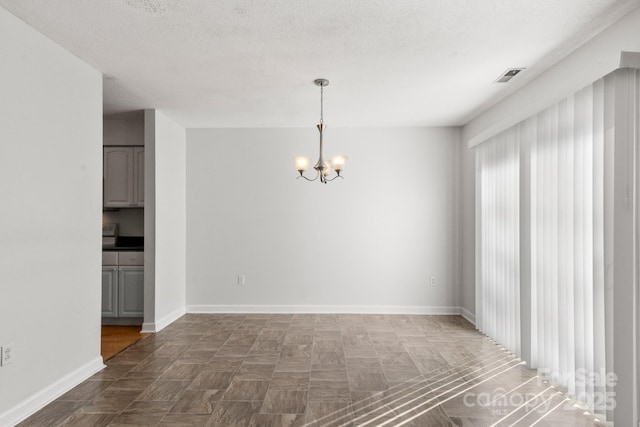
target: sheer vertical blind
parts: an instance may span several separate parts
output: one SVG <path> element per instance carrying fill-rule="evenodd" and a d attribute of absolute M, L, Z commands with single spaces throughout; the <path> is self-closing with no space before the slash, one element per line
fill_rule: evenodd
<path fill-rule="evenodd" d="M 603 130 L 604 98 L 604 79 L 588 87 L 537 115 L 537 134 L 531 145 L 531 223 L 532 255 L 531 259 L 532 321 L 532 365 L 548 372 L 573 395 L 597 412 L 604 413 L 604 389 L 598 389 L 595 382 L 583 380 L 584 376 L 606 372 L 604 324 L 604 205 L 603 201 L 604 179 L 604 134 Z"/>
<path fill-rule="evenodd" d="M 478 148 L 476 160 L 480 194 L 477 210 L 478 223 L 482 238 L 477 240 L 481 247 L 477 253 L 481 254 L 479 277 L 477 281 L 481 288 L 476 309 L 476 323 L 481 331 L 499 342 L 512 352 L 519 354 L 520 350 L 519 277 L 519 147 L 517 126 L 502 133 Z"/>
<path fill-rule="evenodd" d="M 568 389 L 569 393 L 598 413 L 605 413 L 607 389 L 597 382 L 584 379 L 599 377 L 606 372 L 604 242 L 604 146 L 606 114 L 614 114 L 605 108 L 610 80 L 605 78 L 479 145 L 476 150 L 478 187 L 476 209 L 478 239 L 476 323 L 480 330 L 521 357 L 520 340 L 530 340 L 530 364 Z M 520 266 L 526 262 L 530 271 L 530 303 L 530 331 L 521 331 L 520 304 Z M 531 237 L 531 255 L 521 256 L 518 243 L 520 234 L 525 230 Z M 521 205 L 519 180 L 525 180 L 530 189 L 528 204 Z M 526 175 L 521 172 L 520 164 L 525 154 L 531 160 Z M 529 215 L 519 215 L 519 206 L 530 206 Z"/>

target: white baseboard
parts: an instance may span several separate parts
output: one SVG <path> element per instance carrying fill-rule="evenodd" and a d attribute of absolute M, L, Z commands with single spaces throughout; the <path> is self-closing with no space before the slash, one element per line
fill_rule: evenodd
<path fill-rule="evenodd" d="M 39 391 L 12 408 L 0 415 L 0 426 L 13 426 L 27 418 L 39 410 L 71 389 L 84 381 L 105 367 L 102 357 L 99 356 L 79 368 Z"/>
<path fill-rule="evenodd" d="M 461 309 L 461 313 L 462 317 L 463 317 L 475 326 L 475 314 L 470 312 L 470 311 L 463 307 Z"/>
<path fill-rule="evenodd" d="M 172 323 L 179 318 L 183 316 L 186 312 L 184 306 L 172 312 L 160 319 L 153 322 L 143 322 L 141 333 L 156 333 L 160 331 Z"/>
<path fill-rule="evenodd" d="M 155 326 L 155 322 L 143 322 L 142 327 L 140 333 L 155 333 L 156 331 Z"/>
<path fill-rule="evenodd" d="M 187 313 L 327 313 L 350 314 L 411 314 L 434 315 L 455 315 L 461 313 L 461 308 L 456 306 L 371 306 L 315 305 L 189 305 L 185 308 Z"/>

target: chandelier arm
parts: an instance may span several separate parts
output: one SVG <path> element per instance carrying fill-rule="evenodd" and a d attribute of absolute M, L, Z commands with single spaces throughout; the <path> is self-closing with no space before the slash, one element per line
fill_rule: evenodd
<path fill-rule="evenodd" d="M 305 176 L 301 173 L 300 175 L 295 178 L 298 179 L 302 177 L 303 178 L 308 181 L 314 181 L 318 179 L 318 175 L 316 175 L 316 177 L 312 179 L 309 178 Z"/>
<path fill-rule="evenodd" d="M 328 182 L 335 180 L 336 178 L 340 178 L 344 179 L 345 178 L 341 175 L 337 175 L 333 177 L 334 178 L 328 179 L 325 177 L 325 181 Z"/>

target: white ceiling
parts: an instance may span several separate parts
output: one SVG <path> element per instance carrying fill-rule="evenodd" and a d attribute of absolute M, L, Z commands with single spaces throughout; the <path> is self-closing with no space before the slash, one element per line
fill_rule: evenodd
<path fill-rule="evenodd" d="M 640 0 L 272 0 L 0 0 L 0 5 L 103 73 L 105 114 L 157 107 L 186 127 L 301 127 L 316 124 L 319 114 L 319 89 L 313 85 L 314 78 L 323 77 L 332 82 L 325 92 L 325 120 L 328 126 L 446 126 L 463 124 L 528 81 L 639 4 Z M 528 67 L 507 85 L 492 82 L 509 67 Z"/>

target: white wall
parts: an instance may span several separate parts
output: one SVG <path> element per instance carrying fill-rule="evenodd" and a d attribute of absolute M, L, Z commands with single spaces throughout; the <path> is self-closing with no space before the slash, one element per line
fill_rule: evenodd
<path fill-rule="evenodd" d="M 187 136 L 187 311 L 374 311 L 451 312 L 459 308 L 457 275 L 456 240 L 458 217 L 456 210 L 459 130 L 451 128 L 412 128 L 326 129 L 325 156 L 342 153 L 350 157 L 343 179 L 326 184 L 297 180 L 292 155 L 307 155 L 317 159 L 318 133 L 314 127 L 306 129 L 189 129 Z M 237 285 L 237 274 L 246 275 L 246 285 Z M 429 283 L 430 275 L 438 281 L 434 288 Z"/>
<path fill-rule="evenodd" d="M 498 133 L 590 84 L 620 67 L 622 51 L 640 52 L 640 8 L 637 8 L 606 29 L 528 84 L 496 105 L 488 109 L 465 125 L 463 129 L 463 140 L 472 145 L 482 142 Z"/>
<path fill-rule="evenodd" d="M 133 146 L 144 145 L 144 111 L 135 111 L 130 113 L 112 114 L 104 117 L 103 128 L 103 145 L 110 146 Z"/>
<path fill-rule="evenodd" d="M 155 111 L 155 175 L 156 183 L 155 206 L 155 224 L 156 228 L 155 243 L 155 263 L 156 267 L 155 282 L 155 322 L 158 330 L 185 313 L 186 245 L 186 133 L 185 129 L 165 116 L 161 112 Z"/>
<path fill-rule="evenodd" d="M 156 110 L 145 110 L 145 286 L 144 331 L 157 332 L 185 313 L 186 243 L 186 133 L 185 129 Z"/>
<path fill-rule="evenodd" d="M 88 66 L 0 7 L 0 153 L 0 224 L 0 345 L 13 343 L 15 359 L 13 364 L 0 368 L 0 425 L 11 425 L 102 367 L 100 352 L 101 245 L 102 95 L 101 74 Z"/>
<path fill-rule="evenodd" d="M 156 228 L 156 213 L 155 204 L 156 182 L 155 153 L 156 114 L 155 110 L 147 109 L 144 113 L 145 170 L 144 173 L 145 179 L 144 186 L 145 198 L 144 221 L 145 250 L 144 253 L 144 316 L 142 328 L 142 332 L 147 332 L 151 333 L 157 331 L 155 309 L 156 302 L 155 291 L 155 250 Z"/>

